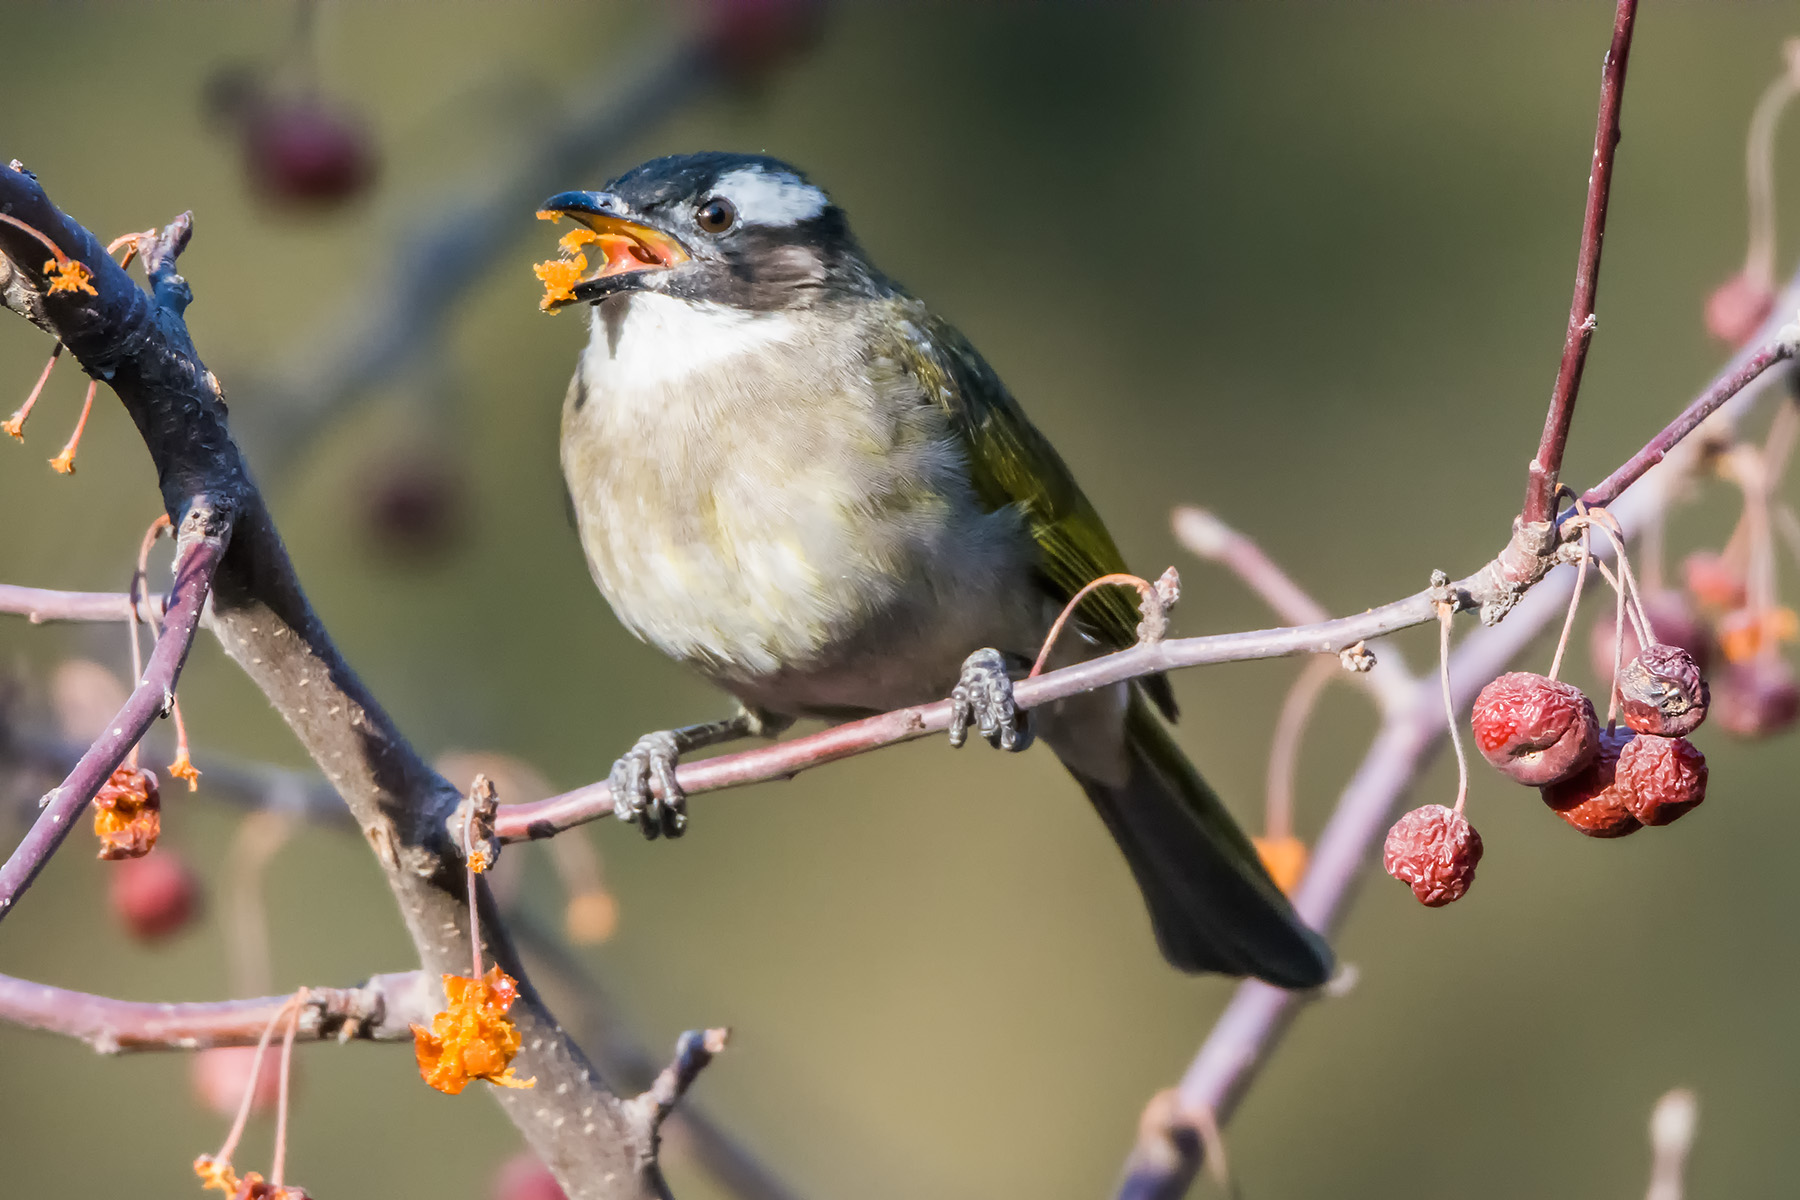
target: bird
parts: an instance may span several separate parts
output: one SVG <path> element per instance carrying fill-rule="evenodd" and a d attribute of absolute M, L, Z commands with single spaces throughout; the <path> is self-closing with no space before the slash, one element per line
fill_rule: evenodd
<path fill-rule="evenodd" d="M 764 155 L 705 152 L 654 158 L 595 191 L 565 191 L 544 202 L 539 217 L 573 220 L 560 260 L 540 265 L 547 311 L 587 304 L 591 329 L 562 405 L 560 459 L 574 521 L 594 581 L 625 628 L 726 691 L 737 703 L 731 717 L 644 735 L 609 772 L 615 814 L 654 836 L 681 834 L 688 816 L 674 768 L 681 755 L 741 738 L 776 736 L 798 719 L 846 720 L 953 696 L 953 744 L 973 726 L 1003 750 L 1044 741 L 1085 791 L 1136 878 L 1162 955 L 1179 970 L 1256 977 L 1288 989 L 1320 987 L 1334 970 L 1329 946 L 1298 917 L 1223 804 L 1171 737 L 1175 700 L 1166 677 L 1150 675 L 1021 712 L 1012 703 L 1012 681 L 1029 667 L 1057 615 L 1090 580 L 1127 569 L 1119 549 L 1066 464 L 964 335 L 869 262 L 838 203 L 797 168 Z M 1066 664 L 1133 645 L 1140 616 L 1134 596 L 1110 587 L 1085 596 L 1050 665 Z"/>

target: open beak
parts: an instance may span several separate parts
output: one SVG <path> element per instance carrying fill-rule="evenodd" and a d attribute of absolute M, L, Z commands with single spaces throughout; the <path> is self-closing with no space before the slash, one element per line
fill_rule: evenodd
<path fill-rule="evenodd" d="M 625 202 L 607 192 L 569 191 L 550 197 L 538 212 L 539 219 L 556 220 L 566 214 L 581 225 L 560 239 L 563 258 L 540 264 L 534 269 L 548 290 L 540 305 L 547 312 L 571 303 L 598 301 L 612 295 L 643 288 L 650 276 L 688 261 L 692 257 L 678 239 L 641 221 L 625 216 Z M 588 266 L 590 250 L 598 260 L 597 268 Z"/>

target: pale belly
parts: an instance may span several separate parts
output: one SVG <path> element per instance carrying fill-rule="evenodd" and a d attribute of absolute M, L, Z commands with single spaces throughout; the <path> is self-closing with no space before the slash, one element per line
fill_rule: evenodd
<path fill-rule="evenodd" d="M 957 450 L 923 407 L 886 412 L 831 391 L 834 380 L 784 372 L 781 356 L 757 355 L 756 368 L 671 380 L 635 381 L 619 357 L 591 349 L 564 415 L 563 464 L 589 568 L 620 620 L 638 636 L 707 675 L 751 705 L 791 715 L 841 716 L 926 701 L 948 693 L 964 657 L 985 645 L 1029 655 L 1049 621 L 1029 573 L 1029 540 L 1015 511 L 982 512 L 971 498 Z"/>

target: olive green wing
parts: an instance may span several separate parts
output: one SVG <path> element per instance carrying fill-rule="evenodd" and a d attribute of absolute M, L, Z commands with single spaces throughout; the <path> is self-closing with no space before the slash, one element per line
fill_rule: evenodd
<path fill-rule="evenodd" d="M 1099 576 L 1128 571 L 1122 555 L 1100 517 L 1051 443 L 1035 428 L 994 371 L 960 332 L 909 298 L 892 302 L 904 308 L 896 325 L 913 333 L 896 349 L 928 398 L 943 408 L 965 446 L 977 499 L 992 511 L 1014 505 L 1022 511 L 1039 552 L 1038 571 L 1047 593 L 1063 603 Z M 1106 587 L 1088 594 L 1074 616 L 1080 629 L 1104 644 L 1121 650 L 1135 643 L 1141 616 L 1137 594 L 1126 588 Z M 1143 679 L 1145 691 L 1171 720 L 1177 711 L 1171 689 L 1163 675 Z"/>

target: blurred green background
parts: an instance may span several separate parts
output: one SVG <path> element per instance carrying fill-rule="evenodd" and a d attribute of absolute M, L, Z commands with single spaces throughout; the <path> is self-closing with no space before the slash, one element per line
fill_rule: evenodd
<path fill-rule="evenodd" d="M 766 151 L 800 163 L 842 200 L 874 258 L 965 328 L 1064 452 L 1139 571 L 1184 570 L 1183 633 L 1266 625 L 1267 614 L 1227 577 L 1184 556 L 1167 531 L 1171 505 L 1198 501 L 1254 534 L 1334 611 L 1351 611 L 1476 566 L 1505 538 L 1561 345 L 1611 5 L 850 6 L 833 13 L 817 46 L 752 89 L 701 96 L 563 186 L 590 186 L 650 155 L 711 147 Z M 927 742 L 826 768 L 792 782 L 697 799 L 691 836 L 652 846 L 613 822 L 590 828 L 622 907 L 618 936 L 591 955 L 635 1027 L 660 1049 L 686 1027 L 729 1023 L 736 1037 L 695 1093 L 807 1197 L 1098 1197 L 1109 1189 L 1146 1097 L 1174 1081 L 1231 989 L 1166 970 L 1110 842 L 1047 753 L 1014 759 Z M 1788 1019 L 1799 978 L 1792 740 L 1743 745 L 1706 728 L 1713 800 L 1679 827 L 1612 844 L 1583 840 L 1490 771 L 1477 771 L 1471 811 L 1488 844 L 1479 887 L 1454 909 L 1428 913 L 1384 878 L 1366 888 L 1340 943 L 1361 984 L 1304 1015 L 1228 1130 L 1231 1158 L 1245 1196 L 1638 1196 L 1648 1172 L 1644 1122 L 1658 1093 L 1687 1083 L 1702 1100 L 1694 1196 L 1789 1194 L 1800 1041 Z M 343 314 L 399 234 L 498 172 L 595 71 L 628 74 L 693 15 L 648 3 L 331 5 L 321 11 L 318 60 L 328 94 L 367 115 L 382 167 L 367 201 L 327 218 L 273 212 L 245 188 L 237 145 L 202 121 L 200 93 L 221 64 L 278 55 L 294 17 L 286 4 L 6 5 L 0 155 L 23 159 L 71 214 L 107 235 L 194 211 L 192 331 L 247 423 L 263 376 Z M 436 370 L 381 390 L 264 482 L 311 596 L 350 659 L 423 750 L 505 750 L 569 787 L 596 778 L 640 732 L 720 713 L 721 699 L 620 631 L 591 587 L 564 513 L 555 450 L 558 405 L 584 330 L 579 315 L 541 316 L 529 265 L 553 240 L 523 209 L 501 266 L 455 309 Z M 1744 123 L 1800 13 L 1784 5 L 1649 4 L 1634 48 L 1595 343 L 1566 475 L 1588 483 L 1643 441 L 1722 361 L 1700 325 L 1703 298 L 1742 261 Z M 181 1056 L 98 1057 L 74 1043 L 0 1027 L 0 1193 L 194 1196 L 188 1161 L 218 1144 L 225 1124 L 193 1104 Z M 319 1196 L 477 1197 L 518 1138 L 490 1103 L 427 1092 L 404 1047 L 304 1049 L 289 1174 Z M 81 396 L 66 365 L 19 446 L 0 447 L 0 578 L 45 586 L 118 589 L 158 499 L 140 441 L 104 391 L 72 480 L 47 471 Z M 165 949 L 129 944 L 107 914 L 103 871 L 77 839 L 0 930 L 0 971 L 140 999 L 200 999 L 228 992 L 218 913 Z M 344 984 L 412 960 L 370 856 L 353 836 L 310 830 L 268 872 L 278 986 Z M 1271 720 L 1297 665 L 1273 662 L 1183 674 L 1181 737 L 1248 822 L 1257 819 Z M 304 765 L 286 728 L 205 638 L 182 681 L 197 749 Z M 433 555 L 396 555 L 370 536 L 370 491 L 423 462 L 457 473 L 466 518 Z M 1301 827 L 1315 830 L 1374 726 L 1363 699 L 1329 695 L 1300 765 Z M 6 621 L 0 651 L 28 683 L 71 654 L 125 666 L 120 631 Z M 206 797 L 169 794 L 165 836 L 218 879 L 237 812 Z M 49 346 L 34 329 L 0 321 L 0 410 L 27 391 Z M 1675 549 L 1720 542 L 1734 511 L 1715 491 L 1675 522 Z M 538 847 L 527 899 L 554 920 L 559 900 Z M 716 1194 L 679 1156 L 669 1167 L 682 1196 Z M 1783 201 L 1800 193 L 1793 137 L 1778 174 Z M 1447 800 L 1454 776 L 1440 761 L 1418 800 Z"/>

